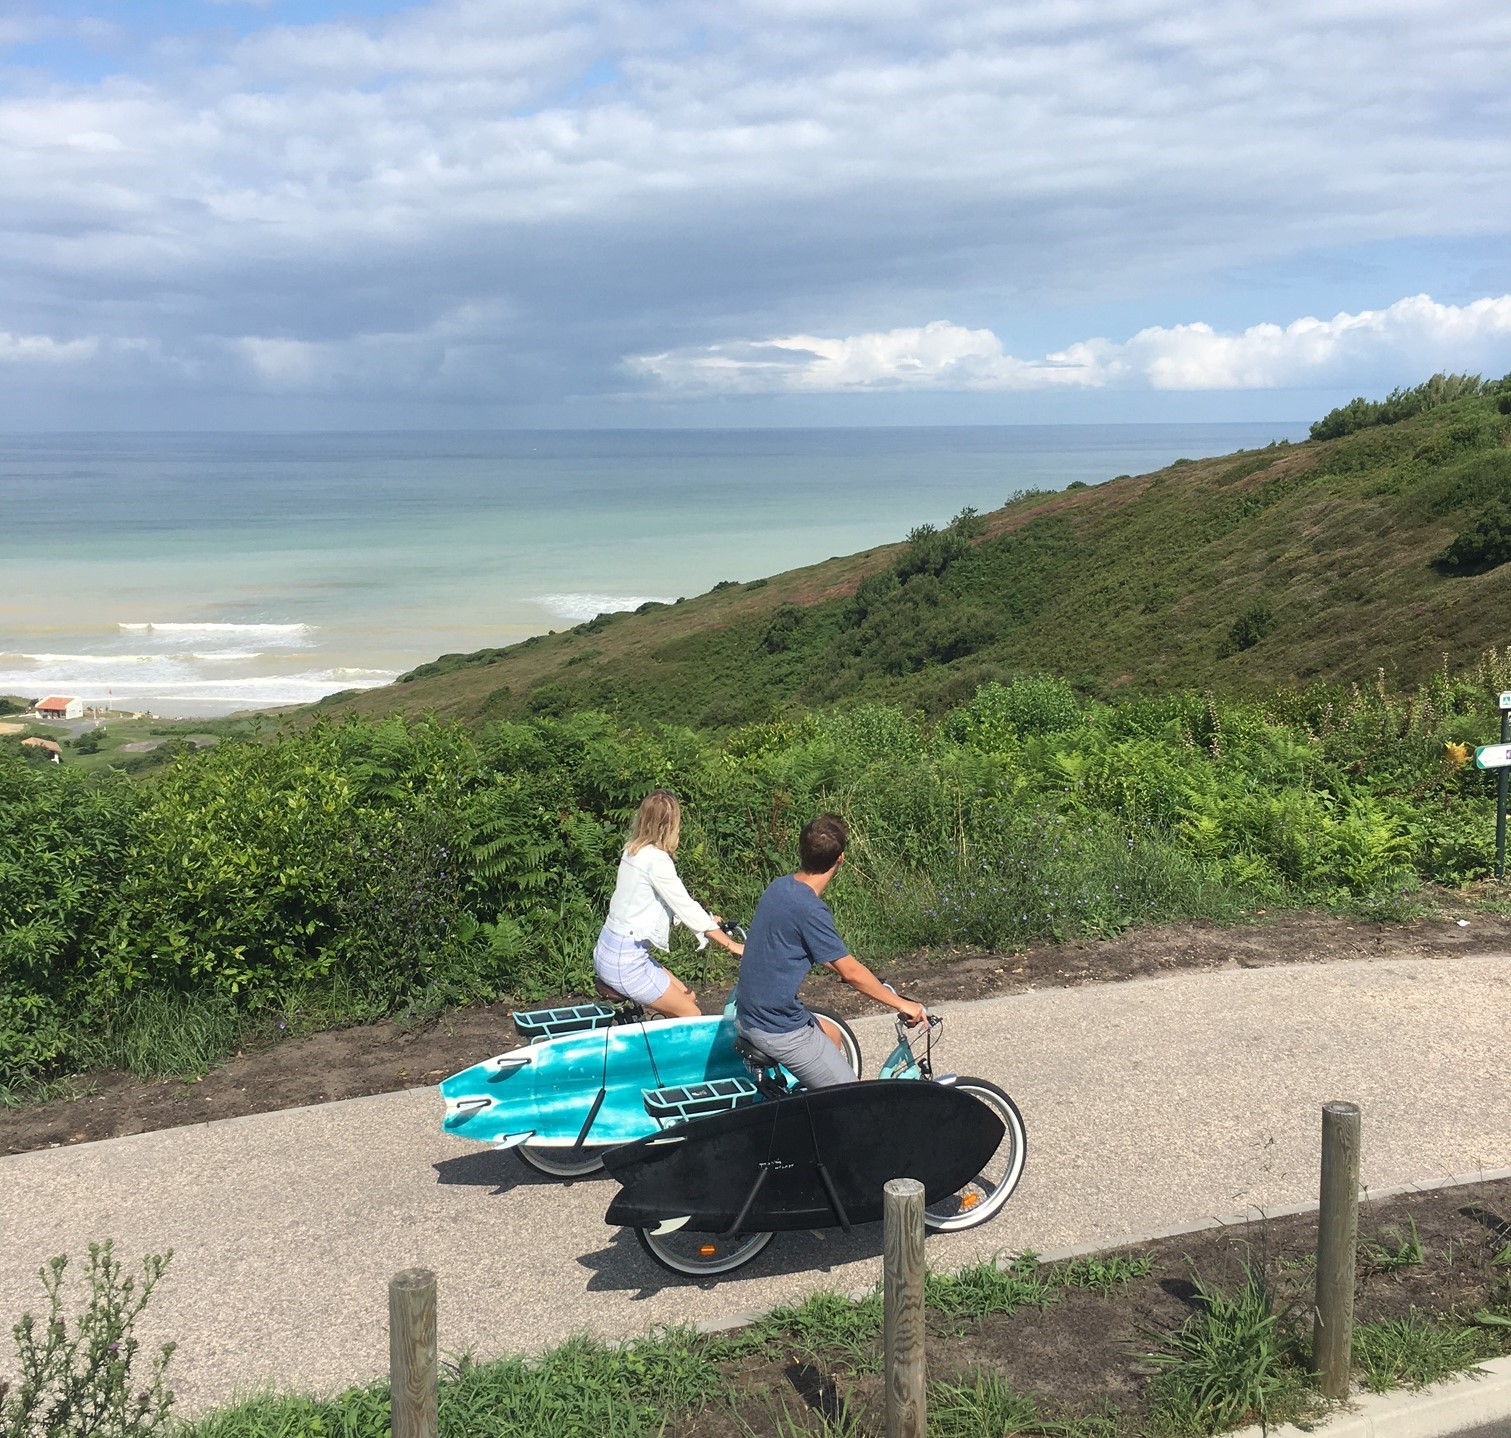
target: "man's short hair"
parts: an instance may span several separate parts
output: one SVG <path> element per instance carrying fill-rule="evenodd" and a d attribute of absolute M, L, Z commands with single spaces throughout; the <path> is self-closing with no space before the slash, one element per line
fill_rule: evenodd
<path fill-rule="evenodd" d="M 810 874 L 822 874 L 833 868 L 846 848 L 848 835 L 846 826 L 841 818 L 832 814 L 822 814 L 809 822 L 801 831 L 799 843 L 800 871 Z"/>

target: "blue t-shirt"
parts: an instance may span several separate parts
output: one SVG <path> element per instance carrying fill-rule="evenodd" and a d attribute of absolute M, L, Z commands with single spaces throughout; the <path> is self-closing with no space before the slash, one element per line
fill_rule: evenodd
<path fill-rule="evenodd" d="M 749 926 L 735 993 L 736 1016 L 743 1027 L 775 1034 L 801 1030 L 809 1021 L 808 1010 L 798 1001 L 797 992 L 812 965 L 832 963 L 848 955 L 850 950 L 837 933 L 830 908 L 809 888 L 790 875 L 774 880 L 760 899 Z"/>

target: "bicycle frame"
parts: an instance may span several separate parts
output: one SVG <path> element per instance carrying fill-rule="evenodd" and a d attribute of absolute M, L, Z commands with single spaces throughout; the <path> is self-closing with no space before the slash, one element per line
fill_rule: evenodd
<path fill-rule="evenodd" d="M 897 1044 L 883 1063 L 878 1075 L 879 1079 L 933 1080 L 932 1051 L 936 1029 L 942 1028 L 943 1019 L 931 1014 L 926 1016 L 922 1034 L 915 1034 L 902 1018 L 897 1021 Z M 916 1046 L 921 1038 L 924 1052 L 918 1054 Z"/>

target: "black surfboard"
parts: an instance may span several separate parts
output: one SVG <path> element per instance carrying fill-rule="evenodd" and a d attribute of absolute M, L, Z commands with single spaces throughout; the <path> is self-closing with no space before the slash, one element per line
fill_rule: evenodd
<path fill-rule="evenodd" d="M 982 1170 L 1004 1137 L 1003 1123 L 984 1103 L 944 1083 L 895 1080 L 856 1083 L 806 1092 L 694 1120 L 607 1153 L 604 1164 L 622 1186 L 605 1218 L 612 1225 L 651 1227 L 685 1217 L 687 1231 L 720 1233 L 801 1230 L 875 1222 L 882 1217 L 884 1182 L 902 1176 L 923 1181 L 927 1203 L 954 1193 Z"/>

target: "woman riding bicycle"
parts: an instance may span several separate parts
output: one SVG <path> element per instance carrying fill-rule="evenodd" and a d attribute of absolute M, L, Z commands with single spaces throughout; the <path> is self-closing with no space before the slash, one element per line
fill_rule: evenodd
<path fill-rule="evenodd" d="M 667 950 L 673 918 L 699 935 L 700 950 L 710 939 L 739 957 L 744 947 L 722 932 L 719 917 L 708 912 L 691 897 L 676 871 L 674 860 L 680 837 L 680 805 L 676 796 L 668 790 L 655 790 L 641 802 L 620 864 L 608 915 L 594 951 L 594 970 L 600 985 L 666 1017 L 694 1017 L 700 1013 L 694 993 L 651 955 L 651 949 Z"/>

